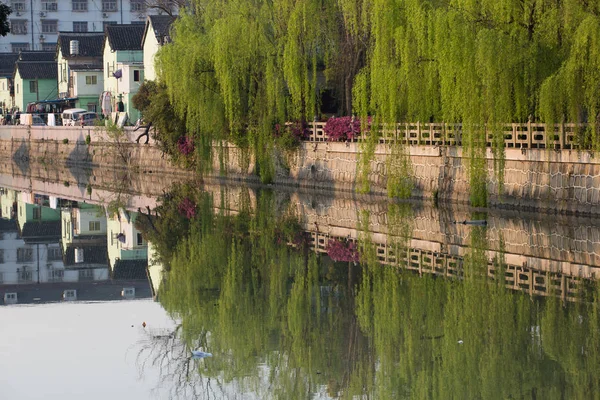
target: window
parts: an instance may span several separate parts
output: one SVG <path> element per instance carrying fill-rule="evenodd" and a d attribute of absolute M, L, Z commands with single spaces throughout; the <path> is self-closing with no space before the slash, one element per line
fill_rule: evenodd
<path fill-rule="evenodd" d="M 118 23 L 115 21 L 103 21 L 103 31 L 105 31 L 107 26 L 112 25 L 114 25 Z"/>
<path fill-rule="evenodd" d="M 16 84 L 16 92 L 18 95 L 19 91 L 19 84 Z"/>
<path fill-rule="evenodd" d="M 76 21 L 74 22 L 73 23 L 73 31 L 76 32 L 88 32 L 88 25 L 87 21 Z"/>
<path fill-rule="evenodd" d="M 72 11 L 87 11 L 88 9 L 88 4 L 87 0 L 72 0 Z"/>
<path fill-rule="evenodd" d="M 89 231 L 100 231 L 100 221 L 89 221 Z"/>
<path fill-rule="evenodd" d="M 0 249 L 0 263 L 4 263 L 4 250 L 2 249 Z"/>
<path fill-rule="evenodd" d="M 90 112 L 96 112 L 96 104 L 94 103 L 88 103 L 87 106 L 87 110 Z"/>
<path fill-rule="evenodd" d="M 45 11 L 57 11 L 57 1 L 55 0 L 42 0 L 42 10 Z"/>
<path fill-rule="evenodd" d="M 17 251 L 17 262 L 32 262 L 33 260 L 33 250 L 30 248 L 18 248 Z"/>
<path fill-rule="evenodd" d="M 83 269 L 79 270 L 79 281 L 86 281 L 93 280 L 94 278 L 94 273 L 93 269 Z"/>
<path fill-rule="evenodd" d="M 117 1 L 115 0 L 102 0 L 102 11 L 105 12 L 113 12 L 117 11 Z"/>
<path fill-rule="evenodd" d="M 29 43 L 11 43 L 11 49 L 13 53 L 18 53 L 22 51 L 26 51 L 29 50 Z"/>
<path fill-rule="evenodd" d="M 96 85 L 97 83 L 97 76 L 93 75 L 91 76 L 86 76 L 86 85 Z"/>
<path fill-rule="evenodd" d="M 58 21 L 56 20 L 42 20 L 41 22 L 42 28 L 42 32 L 45 33 L 57 33 L 58 29 Z"/>
<path fill-rule="evenodd" d="M 37 207 L 33 208 L 33 219 L 36 220 L 40 220 L 41 218 L 41 209 L 40 207 Z M 30 83 L 36 83 L 35 81 L 31 81 Z M 31 85 L 30 85 L 30 89 L 31 89 Z"/>
<path fill-rule="evenodd" d="M 130 11 L 133 12 L 145 12 L 146 10 L 145 4 L 144 0 L 131 0 L 131 6 Z"/>
<path fill-rule="evenodd" d="M 50 269 L 48 274 L 50 282 L 62 282 L 64 277 L 64 270 L 62 269 Z"/>
<path fill-rule="evenodd" d="M 141 233 L 137 233 L 137 245 L 142 245 L 143 243 L 143 238 Z"/>
<path fill-rule="evenodd" d="M 33 277 L 33 274 L 31 270 L 28 270 L 25 266 L 20 269 L 18 267 L 17 272 L 19 282 L 31 282 Z"/>
<path fill-rule="evenodd" d="M 11 33 L 15 35 L 26 35 L 27 33 L 27 20 L 23 20 L 11 19 Z"/>
<path fill-rule="evenodd" d="M 139 82 L 140 80 L 140 70 L 135 70 L 133 71 L 134 73 L 134 80 L 135 82 Z"/>
<path fill-rule="evenodd" d="M 45 43 L 43 44 L 42 45 L 42 50 L 47 51 L 52 51 L 56 50 L 56 43 Z"/>
<path fill-rule="evenodd" d="M 61 247 L 51 247 L 49 248 L 48 249 L 48 255 L 47 260 L 50 261 L 57 261 L 62 259 Z"/>
<path fill-rule="evenodd" d="M 23 0 L 12 0 L 11 3 L 11 5 L 12 11 L 17 13 L 22 12 L 26 10 L 26 2 Z"/>

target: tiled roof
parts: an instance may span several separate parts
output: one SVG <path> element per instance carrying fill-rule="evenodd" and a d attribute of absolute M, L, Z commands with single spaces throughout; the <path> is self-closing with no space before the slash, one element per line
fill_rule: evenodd
<path fill-rule="evenodd" d="M 23 227 L 21 235 L 24 240 L 29 241 L 27 240 L 41 239 L 45 241 L 53 239 L 60 239 L 61 235 L 61 221 L 40 221 L 38 222 L 26 222 Z"/>
<path fill-rule="evenodd" d="M 95 63 L 91 64 L 76 64 L 69 67 L 71 71 L 83 71 L 102 70 L 104 66 L 100 63 L 98 64 Z"/>
<path fill-rule="evenodd" d="M 19 72 L 22 79 L 57 79 L 57 63 L 54 61 L 34 62 L 18 61 L 15 67 Z"/>
<path fill-rule="evenodd" d="M 65 59 L 80 57 L 102 57 L 103 53 L 104 33 L 90 32 L 59 32 L 58 41 L 57 45 L 60 52 L 62 48 L 62 55 Z M 79 55 L 73 57 L 70 53 L 70 42 L 76 39 L 79 43 Z"/>
<path fill-rule="evenodd" d="M 106 36 L 111 47 L 114 51 L 125 50 L 142 50 L 142 39 L 145 29 L 144 25 L 134 24 L 130 24 L 126 25 L 108 25 L 106 28 Z"/>
<path fill-rule="evenodd" d="M 163 15 L 149 15 L 148 18 L 151 24 L 154 31 L 154 34 L 160 44 L 170 42 L 170 32 L 171 26 L 176 17 L 177 16 Z"/>
<path fill-rule="evenodd" d="M 130 280 L 147 279 L 147 260 L 117 260 L 113 267 L 112 278 L 115 280 L 121 280 L 123 279 Z"/>
<path fill-rule="evenodd" d="M 17 53 L 0 53 L 0 77 L 8 77 L 12 76 L 15 67 L 15 63 L 19 56 Z"/>
<path fill-rule="evenodd" d="M 1 220 L 0 218 L 0 232 L 16 232 L 18 231 L 16 221 L 2 218 Z"/>
<path fill-rule="evenodd" d="M 55 61 L 55 51 L 21 51 L 19 54 L 19 61 Z"/>
<path fill-rule="evenodd" d="M 108 265 L 107 248 L 106 242 L 104 245 L 98 246 L 89 246 L 91 245 L 83 246 L 67 246 L 65 251 L 64 262 L 65 266 L 78 265 L 75 262 L 75 247 L 79 248 L 83 250 L 83 263 L 88 264 L 97 264 Z"/>

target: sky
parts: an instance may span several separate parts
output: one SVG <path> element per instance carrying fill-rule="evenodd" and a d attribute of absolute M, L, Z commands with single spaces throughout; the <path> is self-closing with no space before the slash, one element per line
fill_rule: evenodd
<path fill-rule="evenodd" d="M 159 304 L 150 300 L 132 300 L 94 303 L 71 302 L 31 305 L 0 306 L 0 398 L 25 400 L 112 399 L 143 399 L 164 398 L 164 394 L 158 388 L 158 371 L 147 367 L 142 374 L 135 358 L 149 332 L 158 332 L 172 328 L 174 323 Z M 143 322 L 147 324 L 146 328 L 141 327 Z"/>

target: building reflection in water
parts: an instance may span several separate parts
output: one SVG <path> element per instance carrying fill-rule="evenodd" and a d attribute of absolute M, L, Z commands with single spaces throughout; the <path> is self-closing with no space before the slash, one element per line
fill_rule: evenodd
<path fill-rule="evenodd" d="M 147 279 L 147 245 L 133 226 L 135 216 L 126 212 L 108 217 L 103 207 L 39 194 L 29 193 L 3 188 L 0 194 L 1 215 L 0 228 L 2 235 L 0 242 L 0 292 L 4 304 L 39 303 L 68 300 L 89 301 L 114 300 L 152 297 L 152 291 Z M 121 241 L 116 236 L 126 239 Z"/>

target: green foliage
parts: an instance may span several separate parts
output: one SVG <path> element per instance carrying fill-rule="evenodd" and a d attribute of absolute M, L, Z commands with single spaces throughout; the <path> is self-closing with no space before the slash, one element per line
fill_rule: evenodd
<path fill-rule="evenodd" d="M 491 143 L 495 178 L 502 191 L 504 163 L 502 123 L 541 119 L 547 122 L 577 121 L 593 123 L 577 133 L 579 143 L 599 149 L 598 123 L 600 108 L 598 85 L 600 74 L 600 19 L 597 2 L 576 0 L 547 1 L 531 0 L 479 1 L 463 0 L 341 0 L 330 2 L 280 0 L 261 3 L 244 0 L 217 3 L 206 0 L 195 0 L 174 24 L 173 42 L 162 47 L 157 58 L 161 96 L 148 95 L 157 105 L 155 114 L 165 113 L 176 126 L 160 127 L 160 139 L 171 154 L 175 153 L 174 145 L 179 137 L 189 134 L 202 149 L 209 149 L 214 140 L 227 140 L 254 151 L 263 181 L 272 181 L 274 168 L 269 164 L 274 148 L 270 140 L 274 124 L 292 120 L 312 120 L 319 112 L 319 95 L 324 88 L 333 93 L 337 114 L 358 115 L 364 122 L 369 115 L 377 125 L 408 121 L 441 121 L 464 124 L 464 140 L 474 206 L 487 203 L 486 187 L 488 178 L 485 145 Z M 357 188 L 363 193 L 369 190 L 368 178 L 377 137 L 360 145 Z M 402 173 L 393 172 L 389 190 L 392 196 L 405 196 L 410 185 L 403 183 Z M 405 161 L 390 170 L 409 170 Z"/>
<path fill-rule="evenodd" d="M 69 143 L 69 139 L 68 138 L 64 138 L 62 141 L 63 144 L 67 144 Z"/>
<path fill-rule="evenodd" d="M 10 27 L 8 19 L 8 17 L 12 12 L 11 8 L 7 5 L 3 3 L 0 3 L 0 36 L 6 36 L 10 31 Z"/>
<path fill-rule="evenodd" d="M 91 142 L 91 137 L 88 133 L 88 136 L 87 134 L 85 138 L 85 142 L 88 146 Z"/>

